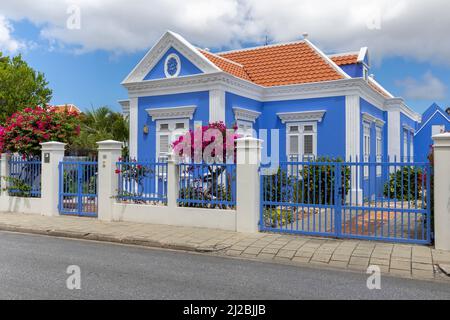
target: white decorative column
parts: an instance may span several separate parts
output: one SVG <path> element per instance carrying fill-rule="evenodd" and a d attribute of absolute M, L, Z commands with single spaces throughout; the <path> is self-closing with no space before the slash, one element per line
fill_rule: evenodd
<path fill-rule="evenodd" d="M 221 89 L 213 89 L 209 91 L 209 122 L 216 122 L 221 121 L 225 122 L 225 91 Z"/>
<path fill-rule="evenodd" d="M 168 155 L 167 181 L 167 203 L 168 207 L 172 209 L 176 209 L 177 205 L 177 201 L 179 194 L 179 172 L 177 163 L 176 158 L 173 153 Z"/>
<path fill-rule="evenodd" d="M 3 178 L 9 176 L 9 164 L 10 154 L 4 153 L 2 155 L 1 153 L 0 164 L 0 211 L 8 211 L 9 196 L 7 191 L 5 190 L 7 187 L 7 181 Z"/>
<path fill-rule="evenodd" d="M 350 161 L 354 162 L 357 160 L 362 162 L 361 155 L 360 131 L 361 125 L 360 98 L 358 95 L 346 96 L 345 103 L 345 126 L 346 146 L 345 144 L 346 152 L 346 161 Z M 351 166 L 351 194 L 348 195 L 348 200 L 352 199 L 353 203 L 357 205 L 362 203 L 362 191 L 361 187 L 362 183 L 362 179 L 361 174 L 358 170 L 357 166 Z M 358 177 L 361 180 L 358 182 Z"/>
<path fill-rule="evenodd" d="M 260 185 L 259 168 L 261 156 L 262 140 L 249 137 L 237 139 L 237 159 L 236 182 L 237 211 L 236 220 L 236 231 L 254 233 L 258 232 L 258 227 L 260 215 Z"/>
<path fill-rule="evenodd" d="M 58 207 L 59 203 L 59 186 L 60 182 L 59 165 L 63 160 L 64 157 L 65 143 L 52 141 L 50 142 L 41 143 L 41 159 L 42 163 L 41 182 L 41 215 L 48 216 L 59 216 L 59 211 Z"/>
<path fill-rule="evenodd" d="M 438 249 L 450 251 L 450 133 L 444 133 L 433 136 L 434 146 L 434 216 L 435 248 Z"/>
<path fill-rule="evenodd" d="M 401 131 L 400 110 L 403 100 L 399 98 L 395 98 L 387 101 L 386 104 L 388 124 L 387 131 L 388 131 L 387 138 L 387 151 L 388 161 L 393 162 L 395 161 L 400 162 L 401 160 L 401 154 L 400 150 L 401 142 Z M 394 168 L 391 169 L 394 170 Z"/>
<path fill-rule="evenodd" d="M 113 210 L 113 206 L 118 190 L 118 178 L 115 172 L 116 167 L 116 163 L 121 156 L 123 144 L 124 143 L 112 140 L 103 141 L 97 142 L 98 146 L 98 174 L 97 181 L 98 203 L 98 219 L 105 221 L 114 221 Z"/>
<path fill-rule="evenodd" d="M 138 128 L 138 98 L 130 98 L 129 101 L 129 154 L 131 159 L 137 159 L 138 134 L 139 129 Z"/>

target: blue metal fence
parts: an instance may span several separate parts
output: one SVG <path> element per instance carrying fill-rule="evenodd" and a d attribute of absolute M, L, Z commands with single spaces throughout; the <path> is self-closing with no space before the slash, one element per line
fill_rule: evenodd
<path fill-rule="evenodd" d="M 59 164 L 60 185 L 59 188 L 59 210 L 61 214 L 68 215 L 74 215 L 96 217 L 97 215 L 97 177 L 98 165 L 97 161 L 64 161 Z"/>
<path fill-rule="evenodd" d="M 30 157 L 18 155 L 13 155 L 9 160 L 9 176 L 6 176 L 9 195 L 13 196 L 28 197 L 41 197 L 41 159 L 37 156 Z"/>
<path fill-rule="evenodd" d="M 179 166 L 179 195 L 178 202 L 180 206 L 208 208 L 227 209 L 235 208 L 236 204 L 236 164 L 227 164 L 187 163 L 181 163 Z"/>
<path fill-rule="evenodd" d="M 431 239 L 430 186 L 431 166 L 427 163 L 377 162 L 318 162 L 284 162 L 274 169 L 267 166 L 261 166 L 261 207 L 260 230 L 269 231 L 328 236 L 416 243 L 430 243 Z"/>
<path fill-rule="evenodd" d="M 167 162 L 128 161 L 120 161 L 116 163 L 117 168 L 116 172 L 118 175 L 118 193 L 117 198 L 121 201 L 126 202 L 130 201 L 136 203 L 167 204 Z"/>

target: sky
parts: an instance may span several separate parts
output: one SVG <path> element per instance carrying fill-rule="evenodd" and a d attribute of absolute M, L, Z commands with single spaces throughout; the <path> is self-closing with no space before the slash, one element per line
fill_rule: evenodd
<path fill-rule="evenodd" d="M 368 46 L 371 62 L 370 73 L 374 74 L 376 80 L 396 96 L 403 97 L 408 105 L 417 112 L 422 112 L 435 101 L 443 108 L 450 106 L 450 18 L 450 1 L 446 0 L 258 0 L 42 0 L 0 0 L 0 53 L 11 56 L 19 54 L 34 68 L 44 73 L 53 91 L 52 104 L 74 103 L 83 110 L 105 105 L 120 110 L 117 100 L 126 98 L 126 90 L 119 84 L 166 30 L 177 32 L 193 44 L 203 48 L 209 48 L 214 52 L 264 44 L 267 38 L 270 44 L 302 39 L 304 32 L 308 33 L 308 39 L 327 53 L 355 51 L 364 46 Z"/>

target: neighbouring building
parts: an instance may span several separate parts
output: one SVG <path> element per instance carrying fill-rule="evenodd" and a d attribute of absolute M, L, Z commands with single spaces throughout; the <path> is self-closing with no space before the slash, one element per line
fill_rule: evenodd
<path fill-rule="evenodd" d="M 128 91 L 128 99 L 119 101 L 130 118 L 130 155 L 139 159 L 155 159 L 170 152 L 170 143 L 198 122 L 204 123 L 222 121 L 228 125 L 237 124 L 240 131 L 247 135 L 257 135 L 264 140 L 263 154 L 269 154 L 278 148 L 281 161 L 294 157 L 330 156 L 363 161 L 380 162 L 390 157 L 399 161 L 414 161 L 414 134 L 418 129 L 421 116 L 410 109 L 402 98 L 395 97 L 380 85 L 370 74 L 370 54 L 366 47 L 354 52 L 326 54 L 307 39 L 295 42 L 276 44 L 216 53 L 196 47 L 179 35 L 168 31 L 157 42 L 124 80 L 122 84 Z M 258 133 L 258 129 L 279 129 L 279 141 L 271 141 L 270 133 L 266 136 Z"/>
<path fill-rule="evenodd" d="M 415 160 L 419 162 L 426 162 L 431 146 L 433 143 L 432 136 L 443 132 L 450 131 L 450 115 L 444 111 L 441 107 L 434 102 L 422 115 L 422 120 L 415 135 L 414 140 L 414 150 L 415 148 L 414 156 Z"/>
<path fill-rule="evenodd" d="M 82 113 L 81 111 L 76 105 L 72 104 L 62 104 L 60 105 L 53 105 L 49 106 L 49 109 L 54 110 L 57 112 L 62 112 L 67 111 L 71 112 Z"/>

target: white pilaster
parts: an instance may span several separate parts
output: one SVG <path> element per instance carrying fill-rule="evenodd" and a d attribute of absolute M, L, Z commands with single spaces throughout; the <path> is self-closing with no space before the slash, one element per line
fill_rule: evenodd
<path fill-rule="evenodd" d="M 173 153 L 169 155 L 168 161 L 167 176 L 167 204 L 169 208 L 176 209 L 177 207 L 177 200 L 179 192 L 178 188 L 179 184 L 179 172 L 177 163 L 176 158 Z"/>
<path fill-rule="evenodd" d="M 130 158 L 137 158 L 138 140 L 138 134 L 139 130 L 138 125 L 138 98 L 131 98 L 129 101 L 129 152 Z"/>
<path fill-rule="evenodd" d="M 249 137 L 237 139 L 237 150 L 236 193 L 237 199 L 236 231 L 241 232 L 257 233 L 259 229 L 258 227 L 260 215 L 260 185 L 259 168 L 261 156 L 262 140 Z"/>
<path fill-rule="evenodd" d="M 446 250 L 450 251 L 450 133 L 444 133 L 433 136 L 434 146 L 434 212 L 435 246 L 436 249 Z"/>
<path fill-rule="evenodd" d="M 222 121 L 225 122 L 225 91 L 220 89 L 213 89 L 209 91 L 209 121 L 212 122 Z"/>
<path fill-rule="evenodd" d="M 397 108 L 393 108 L 390 110 L 388 110 L 388 138 L 387 142 L 388 150 L 388 155 L 389 159 L 388 160 L 393 162 L 395 158 L 397 161 L 401 161 L 400 145 L 401 141 L 400 118 L 400 110 Z"/>
<path fill-rule="evenodd" d="M 361 156 L 360 152 L 361 148 L 360 137 L 361 120 L 360 103 L 360 97 L 357 95 L 351 95 L 347 96 L 346 95 L 345 114 L 346 157 L 346 161 L 361 161 Z M 348 199 L 352 199 L 354 205 L 362 203 L 361 175 L 356 166 L 351 166 L 351 195 L 348 195 Z M 360 181 L 358 183 L 358 177 Z"/>
<path fill-rule="evenodd" d="M 59 185 L 60 181 L 59 166 L 60 162 L 62 162 L 64 157 L 65 143 L 52 141 L 50 142 L 41 143 L 42 162 L 41 183 L 41 214 L 45 216 L 59 216 L 59 211 L 58 207 L 59 201 Z"/>
<path fill-rule="evenodd" d="M 9 164 L 10 154 L 4 153 L 2 155 L 1 153 L 0 164 L 0 211 L 7 211 L 8 209 L 9 196 L 7 190 L 6 192 L 7 185 L 7 181 L 3 178 L 9 176 Z"/>
<path fill-rule="evenodd" d="M 115 196 L 117 195 L 118 183 L 117 174 L 115 173 L 116 163 L 121 156 L 123 143 L 121 142 L 110 140 L 98 142 L 98 175 L 97 179 L 98 201 L 98 219 L 106 221 L 114 221 L 113 212 L 113 205 L 115 201 Z"/>

